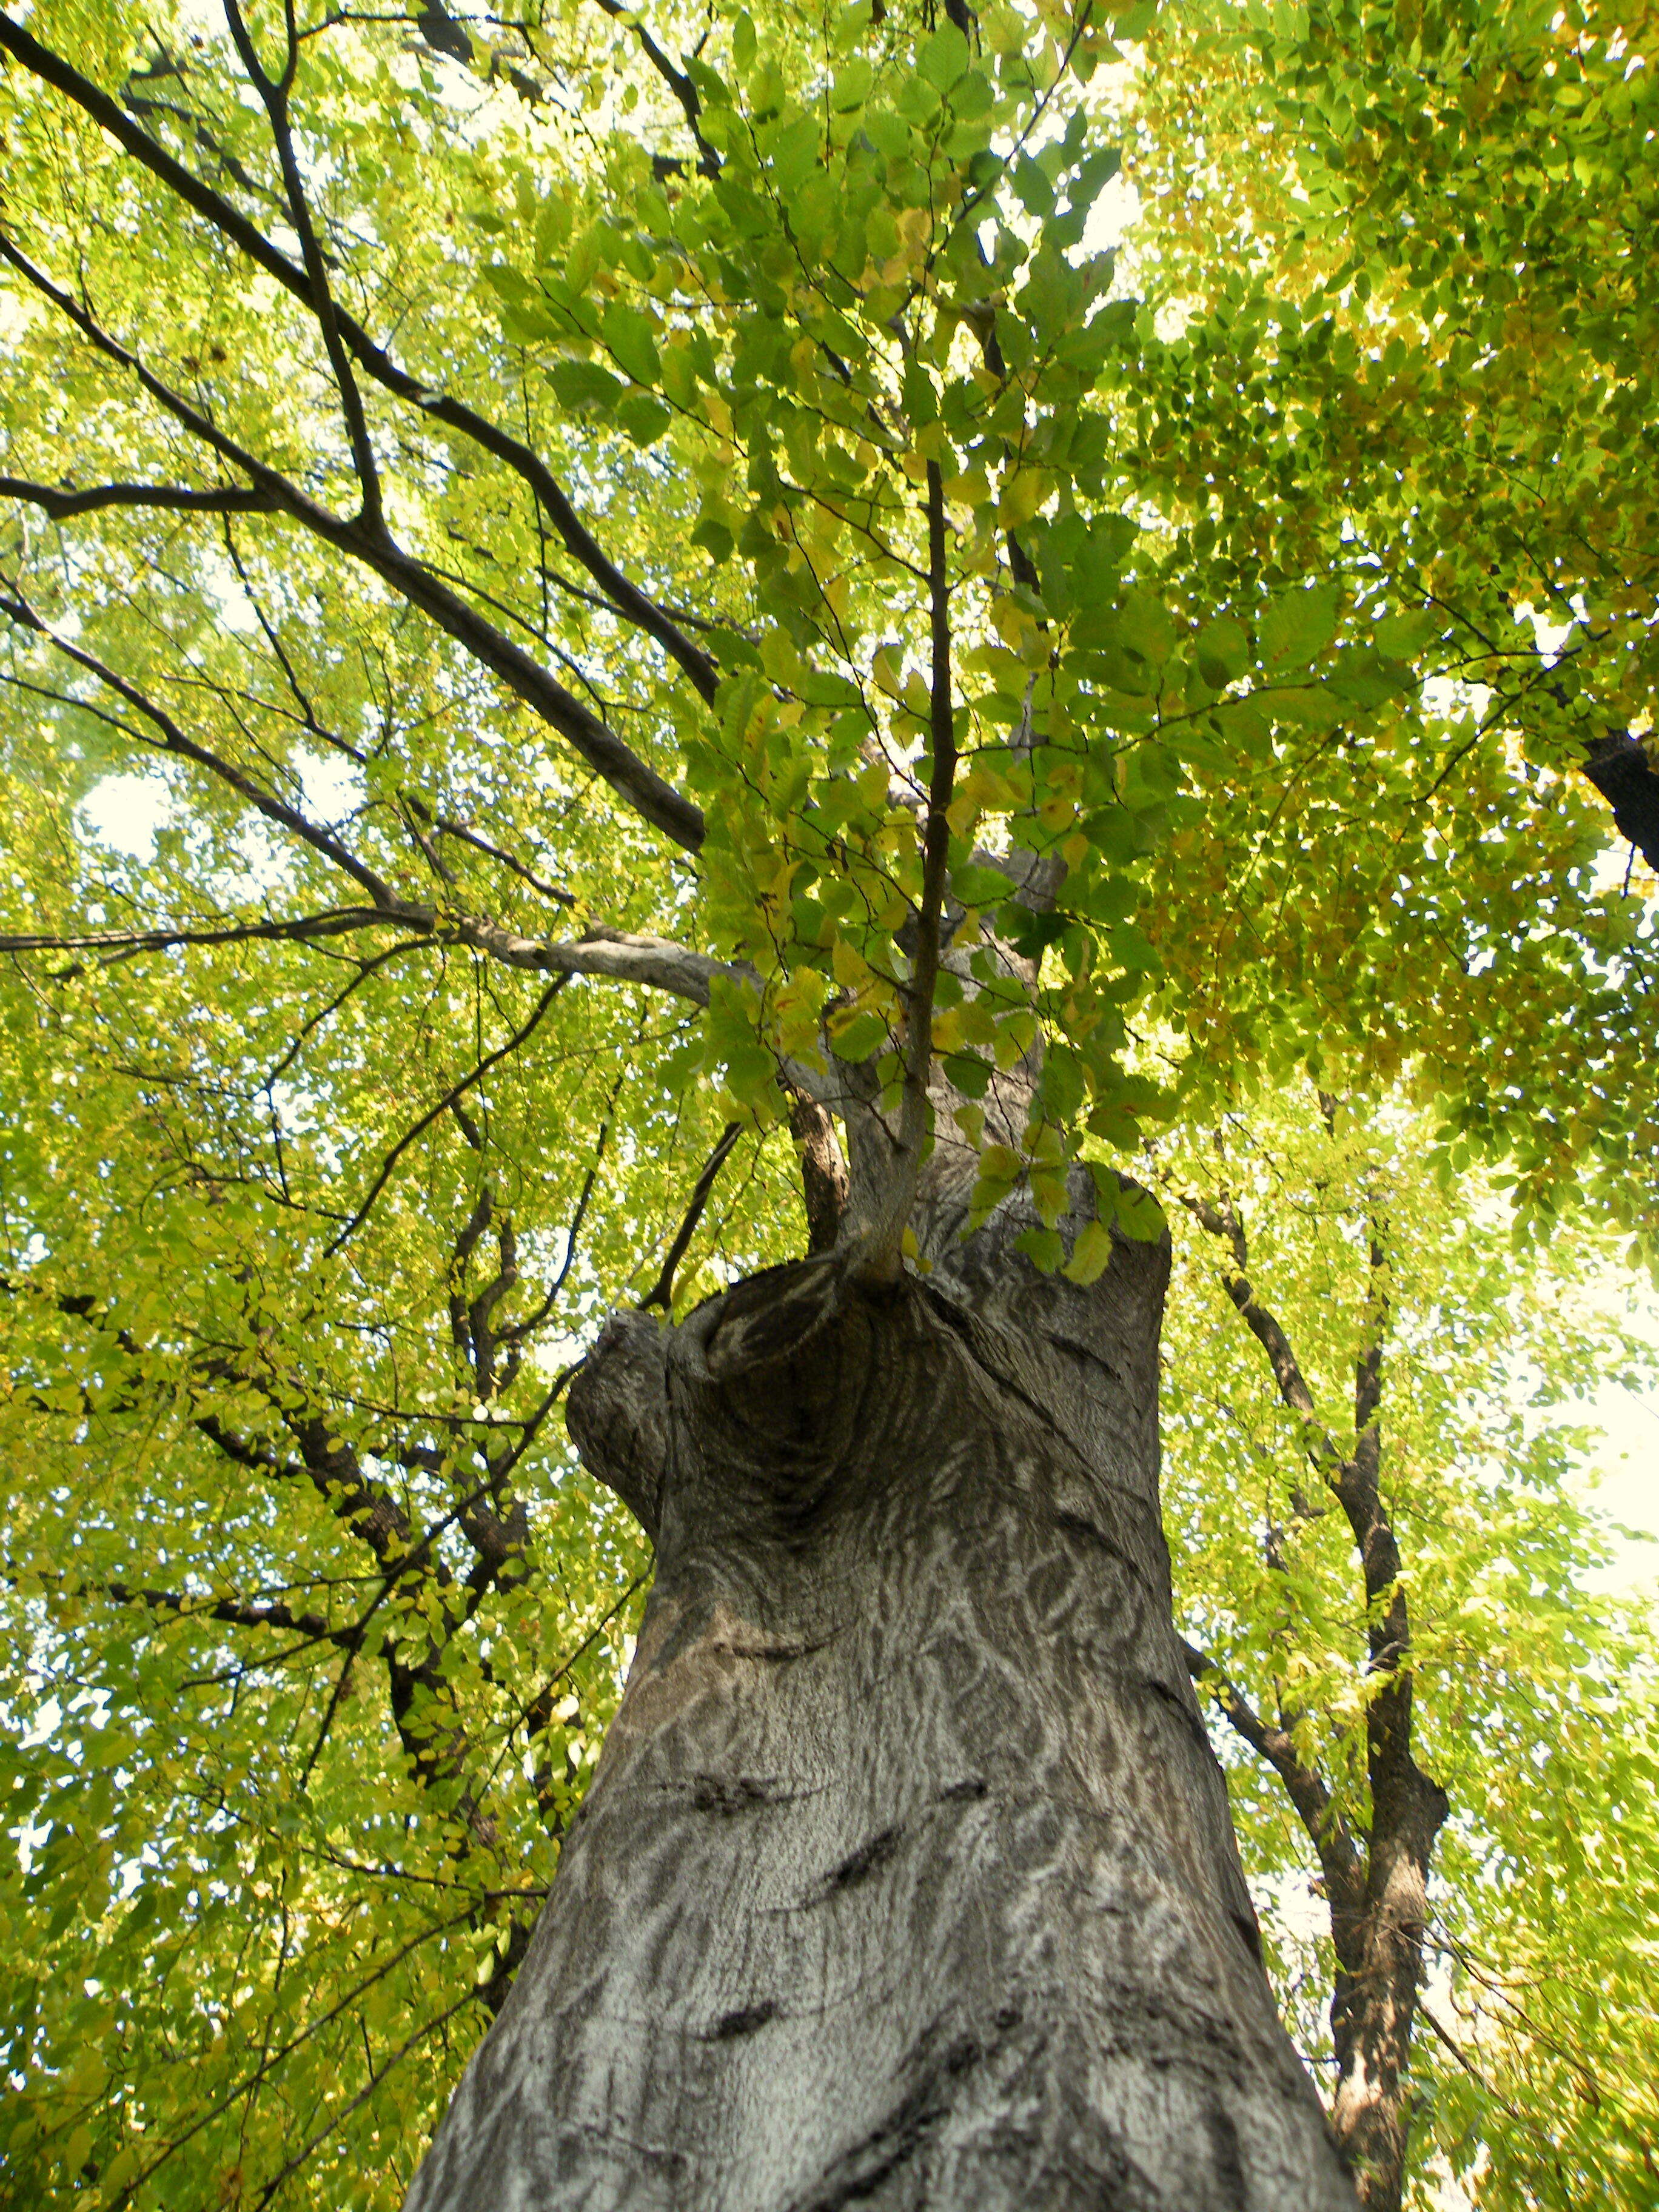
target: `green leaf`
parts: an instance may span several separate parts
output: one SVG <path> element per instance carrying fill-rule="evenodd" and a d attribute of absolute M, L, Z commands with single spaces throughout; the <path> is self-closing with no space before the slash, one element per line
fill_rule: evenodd
<path fill-rule="evenodd" d="M 1200 632 L 1194 644 L 1194 659 L 1206 684 L 1213 690 L 1220 690 L 1245 673 L 1251 662 L 1249 642 L 1242 625 L 1231 616 L 1222 616 L 1211 622 Z"/>
<path fill-rule="evenodd" d="M 1431 609 L 1395 613 L 1376 623 L 1372 635 L 1378 651 L 1402 661 L 1412 661 L 1438 636 L 1443 627 L 1443 618 Z"/>
<path fill-rule="evenodd" d="M 969 1099 L 977 1100 L 985 1097 L 988 1090 L 992 1072 L 989 1063 L 971 1052 L 959 1051 L 946 1055 L 942 1062 L 943 1071 L 948 1081 Z"/>
<path fill-rule="evenodd" d="M 635 383 L 647 386 L 656 384 L 661 370 L 652 318 L 617 301 L 607 307 L 601 318 L 601 331 L 605 343 L 616 360 Z"/>
<path fill-rule="evenodd" d="M 1061 1271 L 1071 1280 L 1085 1288 L 1097 1281 L 1112 1261 L 1113 1244 L 1109 1229 L 1096 1219 L 1085 1223 L 1074 1238 L 1073 1249 Z"/>
<path fill-rule="evenodd" d="M 946 22 L 916 49 L 915 65 L 921 76 L 941 94 L 947 92 L 968 70 L 970 56 L 967 38 L 955 24 Z"/>
<path fill-rule="evenodd" d="M 1060 938 L 1067 926 L 1066 916 L 1054 910 L 1036 911 L 1012 900 L 1000 908 L 997 919 L 1000 931 L 1025 959 L 1039 959 L 1044 950 Z"/>
<path fill-rule="evenodd" d="M 1295 668 L 1304 666 L 1318 656 L 1330 642 L 1337 629 L 1338 586 L 1332 585 L 1300 588 L 1284 594 L 1265 611 L 1258 623 L 1258 639 L 1262 659 L 1271 668 Z"/>
<path fill-rule="evenodd" d="M 617 403 L 615 412 L 617 422 L 635 445 L 647 448 L 660 438 L 672 420 L 670 409 L 647 392 L 631 391 Z"/>
<path fill-rule="evenodd" d="M 704 517 L 690 532 L 690 543 L 707 550 L 717 566 L 731 559 L 735 543 L 732 534 L 724 523 L 712 517 Z"/>
<path fill-rule="evenodd" d="M 624 390 L 619 380 L 598 363 L 584 360 L 568 360 L 556 363 L 549 373 L 550 380 L 562 405 L 572 412 L 609 411 Z"/>
<path fill-rule="evenodd" d="M 838 1057 L 856 1064 L 866 1060 L 889 1040 L 886 1021 L 872 1012 L 862 1011 L 845 1020 L 830 1023 L 832 1042 Z"/>
<path fill-rule="evenodd" d="M 1060 1270 L 1066 1258 L 1064 1243 L 1057 1229 L 1034 1226 L 1023 1231 L 1013 1240 L 1016 1249 L 1026 1255 L 1042 1274 L 1052 1274 Z"/>

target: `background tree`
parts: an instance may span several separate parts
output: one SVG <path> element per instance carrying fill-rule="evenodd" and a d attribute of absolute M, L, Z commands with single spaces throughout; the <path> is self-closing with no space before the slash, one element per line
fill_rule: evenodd
<path fill-rule="evenodd" d="M 1482 991 L 1468 989 L 1496 915 L 1550 916 L 1526 985 L 1553 1036 L 1611 1030 L 1608 952 L 1640 934 L 1587 868 L 1606 817 L 1495 750 L 1442 775 L 1461 738 L 1423 708 L 1409 655 L 1424 641 L 1405 586 L 1379 597 L 1315 536 L 1231 576 L 1193 566 L 1198 526 L 1138 427 L 1165 403 L 1169 360 L 1086 248 L 1114 157 L 1085 89 L 1110 50 L 1088 13 L 999 11 L 978 24 L 784 12 L 594 40 L 591 18 L 550 9 L 513 30 L 230 13 L 210 41 L 117 10 L 3 15 L 17 1101 L 7 1168 L 15 1406 L 63 1478 L 27 1501 L 39 1520 L 17 1589 L 33 1673 L 143 1723 L 110 1743 L 108 1814 L 81 1787 L 89 1725 L 58 1768 L 32 1759 L 30 1893 L 47 1923 L 157 1957 L 141 1893 L 200 1977 L 154 1975 L 155 2049 L 223 2068 L 187 2120 L 154 2084 L 123 2005 L 52 1984 L 39 2049 L 102 2049 L 10 2155 L 115 2199 L 191 2185 L 327 2194 L 315 2152 L 406 2179 L 430 2051 L 480 2008 L 432 1960 L 475 1940 L 486 2012 L 521 1943 L 644 1555 L 548 1437 L 600 1313 L 640 1297 L 680 1313 L 806 1242 L 817 1263 L 729 1293 L 690 1329 L 611 1331 L 588 1352 L 577 1423 L 590 1460 L 659 1540 L 653 1639 L 609 1771 L 568 1868 L 652 1891 L 664 1775 L 706 1878 L 675 1892 L 678 2055 L 617 2057 L 642 2109 L 667 2101 L 665 2156 L 720 2162 L 708 2115 L 789 2108 L 803 2187 L 866 2194 L 999 2156 L 1022 2052 L 1042 2051 L 1066 2127 L 1030 2156 L 1121 2184 L 1126 2159 L 1194 2203 L 1248 2188 L 1341 2201 L 1310 2102 L 1275 2039 L 1251 1917 L 1167 1615 L 1150 1389 L 1159 1298 L 1157 1215 L 1109 1164 L 1173 1103 L 1125 1056 L 1140 1036 L 1186 1035 L 1173 1086 L 1196 1112 L 1237 1079 L 1343 1051 L 1370 1079 L 1419 1056 L 1443 1089 L 1487 1064 Z M 1028 1990 L 994 1947 L 857 2007 L 834 2112 L 805 2004 L 702 1988 L 769 1792 L 756 1761 L 831 1712 L 859 1717 L 768 1863 L 848 1931 L 891 1930 L 918 1863 L 1008 1900 L 1052 1863 L 949 1728 L 1039 1741 L 1164 1866 L 1170 1948 L 1139 1942 L 1097 2002 Z M 843 1671 L 783 1571 L 834 1553 L 782 1510 L 799 1435 L 762 1453 L 757 1526 L 695 1480 L 664 1502 L 658 1405 L 678 1392 L 677 1481 L 742 1458 L 731 1421 L 831 1433 L 872 1362 L 831 1516 L 866 1545 L 860 1617 L 896 1639 Z M 125 864 L 88 840 L 76 807 L 118 762 L 159 763 L 173 819 Z M 1133 1854 L 1057 1796 L 1067 1877 L 1150 1925 Z M 1140 2142 L 1119 2087 L 1076 2087 L 1156 2063 L 1191 2112 Z M 1601 1194 L 1639 1227 L 1651 1200 L 1642 1127 L 1620 1137 L 1621 1179 Z M 872 1558 L 933 1561 L 911 1612 L 877 1601 Z M 1474 864 L 1425 930 L 1420 870 L 1446 848 Z M 537 1969 L 558 2009 L 583 1973 L 556 1925 Z M 280 1784 L 215 1765 L 227 1726 L 243 1726 Z M 1146 1973 L 1195 1975 L 1154 2049 Z M 711 1719 L 704 1662 L 746 1684 L 735 1731 Z M 1559 1196 L 1578 1172 L 1571 1146 L 1547 1143 L 1530 1188 Z M 691 1680 L 703 1735 L 661 1721 L 663 1686 Z M 113 1613 L 134 1648 L 108 1686 L 93 1656 Z M 868 1501 L 902 1503 L 905 1541 L 874 1547 Z M 687 2105 L 692 2075 L 769 2086 Z M 137 1507 L 94 1470 L 157 1471 Z M 394 1762 L 383 1804 L 358 1796 L 364 1760 Z M 1071 1442 L 1036 1435 L 1034 1407 L 1062 1407 Z M 930 1481 L 890 1492 L 927 1436 Z M 984 1468 L 1019 1466 L 1028 1493 L 986 1486 Z"/>
<path fill-rule="evenodd" d="M 1334 2062 L 1334 2120 L 1360 2169 L 1364 2201 L 1397 2205 L 1407 2173 L 1452 2166 L 1480 2203 L 1645 2201 L 1653 2127 L 1643 2040 L 1620 1996 L 1643 1972 L 1626 1913 L 1651 1885 L 1652 1825 L 1641 1778 L 1650 1754 L 1651 1621 L 1583 1590 L 1605 1544 L 1569 1486 L 1583 1437 L 1560 1424 L 1559 1410 L 1618 1372 L 1637 1382 L 1652 1361 L 1610 1318 L 1617 1276 L 1607 1246 L 1577 1239 L 1517 1262 L 1508 1210 L 1473 1178 L 1448 1194 L 1430 1170 L 1425 1118 L 1394 1103 L 1340 1101 L 1307 1087 L 1243 1109 L 1206 1139 L 1167 1149 L 1159 1176 L 1194 1232 L 1180 1237 L 1165 1412 L 1166 1498 L 1191 1666 L 1234 1741 L 1229 1768 L 1246 1856 L 1263 1897 L 1281 1991 L 1304 2045 Z M 1585 1958 L 1604 1958 L 1610 2002 L 1604 2032 L 1579 1999 L 1553 2006 L 1558 1938 L 1547 1899 L 1562 1886 L 1576 1890 Z M 1570 1839 L 1576 1826 L 1621 1838 L 1604 1869 Z M 1296 1911 L 1305 1869 L 1328 1925 L 1316 1945 Z M 1382 1980 L 1394 1996 L 1353 2022 L 1349 1990 Z"/>

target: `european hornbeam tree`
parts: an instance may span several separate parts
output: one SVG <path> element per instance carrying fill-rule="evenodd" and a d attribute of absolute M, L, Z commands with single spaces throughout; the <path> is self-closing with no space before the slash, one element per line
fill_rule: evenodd
<path fill-rule="evenodd" d="M 1478 1175 L 1440 1188 L 1423 1116 L 1394 1100 L 1337 1099 L 1304 1081 L 1199 1132 L 1166 1133 L 1149 1161 L 1177 1231 L 1164 1394 L 1165 1506 L 1188 1664 L 1218 1723 L 1246 1865 L 1263 1911 L 1274 1978 L 1301 2047 L 1331 2064 L 1333 2121 L 1374 2203 L 1433 2202 L 1437 2159 L 1482 2207 L 1641 2203 L 1650 2189 L 1656 2123 L 1639 1936 L 1659 1859 L 1650 1805 L 1653 1639 L 1650 1627 L 1583 1589 L 1601 1544 L 1568 1487 L 1576 1438 L 1542 1413 L 1613 1374 L 1651 1370 L 1610 1317 L 1608 1248 L 1582 1234 L 1522 1263 L 1510 1249 L 1511 1217 Z M 1562 1981 L 1545 1894 L 1575 1889 L 1588 1913 L 1568 1939 L 1582 1994 Z"/>
<path fill-rule="evenodd" d="M 216 24 L 65 2 L 3 15 L 9 788 L 8 1053 L 22 1096 L 4 1165 L 14 1417 L 40 1444 L 23 1595 L 58 1651 L 123 1617 L 43 1806 L 21 1800 L 24 1903 L 55 1884 L 48 1941 L 92 1905 L 155 1971 L 146 2023 L 110 2029 L 102 1983 L 30 1995 L 85 2032 L 87 2094 L 118 2110 L 125 2049 L 148 2031 L 191 2077 L 191 2117 L 43 2153 L 105 2200 L 167 2197 L 209 2155 L 221 2201 L 273 2201 L 317 2147 L 407 2172 L 381 2083 L 433 2068 L 476 1991 L 431 2009 L 433 1948 L 476 1944 L 491 2013 L 410 2204 L 1344 2206 L 1355 2190 L 1273 2007 L 1221 1784 L 1176 1631 L 1158 1492 L 1157 1345 L 1170 1250 L 1158 1206 L 1119 1170 L 1144 1131 L 1263 1075 L 1416 1072 L 1524 1164 L 1527 1203 L 1559 1204 L 1593 1151 L 1605 1206 L 1650 1231 L 1652 1121 L 1620 1087 L 1639 1073 L 1643 908 L 1597 876 L 1607 809 L 1553 724 L 1538 761 L 1422 690 L 1440 631 L 1431 552 L 1379 562 L 1286 438 L 1234 438 L 1223 478 L 1173 469 L 1169 422 L 1194 343 L 1125 293 L 1091 215 L 1118 163 L 1108 76 L 1151 10 L 835 9 L 661 20 L 588 4 L 495 15 L 240 6 Z M 1366 1559 L 1374 1816 L 1395 1784 L 1434 1805 L 1397 1725 L 1412 1689 L 1367 1407 L 1356 1401 L 1350 1525 Z M 172 805 L 150 852 L 125 862 L 76 824 L 88 789 L 150 761 Z M 1344 1966 L 1343 2033 L 1395 2069 L 1415 1923 L 1385 1972 Z M 270 2081 L 295 2150 L 252 2184 L 227 2123 Z M 246 1693 L 286 1751 L 275 1796 L 215 1743 Z M 347 1709 L 369 1674 L 394 1723 L 370 1815 Z M 72 1801 L 116 1682 L 126 1711 L 189 1717 L 100 1748 L 101 1802 Z M 586 1474 L 538 1516 L 530 1492 L 562 1401 Z M 655 1577 L 602 1764 L 572 1819 L 647 1562 Z M 164 1813 L 192 1876 L 146 1884 L 155 1833 L 124 1800 Z M 154 1522 L 124 1515 L 110 1442 L 151 1480 Z M 325 2054 L 360 2035 L 366 2086 L 334 2096 Z M 1372 2204 L 1400 2181 L 1361 2130 L 1349 2144 Z M 172 1970 L 190 1949 L 226 1962 L 217 2003 Z M 801 1256 L 783 1259 L 784 1176 L 798 1164 Z M 560 1871 L 532 1941 L 530 1913 L 553 1837 Z M 374 1893 L 412 1933 L 377 1951 Z M 1493 1082 L 1525 1050 L 1552 1082 Z M 1561 1129 L 1568 1071 L 1595 1065 Z"/>

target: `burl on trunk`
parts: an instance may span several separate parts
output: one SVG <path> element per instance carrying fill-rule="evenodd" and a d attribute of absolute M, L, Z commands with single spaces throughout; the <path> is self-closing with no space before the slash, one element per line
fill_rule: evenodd
<path fill-rule="evenodd" d="M 410 2198 L 410 2212 L 672 2208 L 677 2212 L 824 2212 L 846 2205 L 946 2212 L 1353 2212 L 1317 2100 L 1275 2017 L 1223 1791 L 1175 1633 L 1158 1494 L 1157 1352 L 1168 1246 L 1123 1243 L 1092 1287 L 1039 1275 L 1012 1246 L 1030 1214 L 1013 1200 L 964 1243 L 958 1215 L 936 1206 L 915 1224 L 932 1271 L 872 1290 L 838 1251 L 752 1278 L 670 1329 L 637 1315 L 613 1320 L 572 1397 L 569 1426 L 585 1460 L 636 1511 L 657 1542 L 657 1577 L 625 1696 L 512 1998 L 470 2067 Z"/>

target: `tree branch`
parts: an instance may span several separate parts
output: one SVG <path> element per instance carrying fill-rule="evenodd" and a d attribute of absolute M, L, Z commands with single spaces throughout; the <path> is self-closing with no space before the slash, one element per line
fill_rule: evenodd
<path fill-rule="evenodd" d="M 333 1627 L 318 1614 L 297 1613 L 283 1602 L 257 1603 L 229 1600 L 201 1601 L 181 1594 L 150 1589 L 135 1589 L 117 1582 L 103 1585 L 107 1595 L 120 1604 L 138 1604 L 188 1620 L 209 1620 L 236 1626 L 270 1628 L 299 1633 L 313 1643 L 327 1641 L 343 1647 L 355 1645 L 359 1635 L 355 1627 Z"/>
<path fill-rule="evenodd" d="M 258 811 L 312 847 L 359 884 L 382 912 L 398 904 L 387 884 L 334 838 L 217 754 L 188 737 L 167 711 L 97 657 L 55 632 L 13 588 L 0 590 L 0 614 L 45 640 L 58 653 L 105 684 L 160 732 L 158 749 L 186 759 L 226 782 Z M 81 701 L 60 698 L 59 702 L 96 714 L 100 711 Z"/>
<path fill-rule="evenodd" d="M 319 325 L 338 393 L 362 496 L 361 522 L 367 532 L 379 535 L 385 532 L 380 482 L 361 394 L 339 333 L 335 307 L 297 161 L 288 113 L 289 97 L 297 69 L 298 46 L 292 0 L 283 0 L 288 51 L 283 77 L 273 81 L 261 66 L 238 0 L 222 0 L 232 40 L 264 106 L 276 147 L 289 214 L 300 244 L 309 292 L 309 304 Z"/>
<path fill-rule="evenodd" d="M 149 396 L 200 441 L 275 495 L 282 510 L 339 552 L 368 567 L 400 596 L 422 611 L 560 733 L 597 774 L 642 817 L 691 852 L 699 849 L 706 830 L 701 810 L 652 769 L 556 678 L 380 529 L 337 516 L 221 430 L 196 407 L 158 377 L 0 233 L 0 258 L 8 262 L 100 352 L 135 378 Z"/>
<path fill-rule="evenodd" d="M 1640 851 L 1648 866 L 1659 873 L 1659 775 L 1650 763 L 1642 744 L 1627 730 L 1613 730 L 1589 747 L 1580 763 L 1582 771 L 1610 805 L 1618 833 Z"/>
<path fill-rule="evenodd" d="M 362 1224 L 391 1176 L 398 1160 L 411 1144 L 494 1067 L 526 1042 L 569 980 L 568 974 L 558 976 L 542 996 L 528 1018 L 499 1048 L 486 1056 L 409 1129 L 389 1151 L 366 1197 L 326 1249 L 325 1256 L 334 1256 Z"/>
<path fill-rule="evenodd" d="M 810 1255 L 834 1249 L 848 1200 L 849 1183 L 848 1167 L 836 1135 L 833 1118 L 825 1106 L 802 1094 L 793 1102 L 788 1126 L 799 1150 Z"/>
<path fill-rule="evenodd" d="M 392 395 L 465 436 L 508 468 L 541 501 L 568 553 L 598 582 L 615 611 L 656 640 L 686 674 L 702 697 L 712 702 L 719 679 L 716 664 L 667 614 L 611 561 L 586 527 L 554 475 L 533 449 L 460 401 L 429 387 L 396 363 L 345 311 L 335 307 L 338 340 L 362 370 Z M 5 14 L 0 12 L 0 48 L 87 112 L 126 151 L 297 300 L 315 313 L 311 287 L 305 270 L 278 249 L 229 201 L 201 181 L 133 121 L 118 103 Z"/>
<path fill-rule="evenodd" d="M 1189 1676 L 1212 1691 L 1218 1706 L 1234 1729 L 1277 1772 L 1320 1859 L 1333 1911 L 1357 1912 L 1364 1906 L 1364 1872 L 1357 1844 L 1317 1770 L 1301 1759 L 1288 1732 L 1264 1722 L 1213 1658 L 1183 1640 L 1182 1650 Z"/>
<path fill-rule="evenodd" d="M 929 1079 L 933 1059 L 933 1014 L 941 953 L 940 939 L 948 871 L 950 830 L 948 817 L 957 763 L 951 680 L 951 640 L 942 471 L 931 459 L 926 465 L 931 659 L 930 684 L 930 769 L 923 840 L 922 890 L 916 924 L 916 950 L 907 991 L 905 1071 L 895 1161 L 877 1219 L 870 1225 L 864 1270 L 873 1280 L 890 1280 L 901 1265 L 902 1241 L 918 1187 L 930 1129 Z"/>
<path fill-rule="evenodd" d="M 0 933 L 0 952 L 92 951 L 122 956 L 146 951 L 163 951 L 187 945 L 210 945 L 252 941 L 302 941 L 339 935 L 395 922 L 398 917 L 373 908 L 336 909 L 287 921 L 270 921 L 196 928 L 161 927 L 148 930 L 112 931 L 60 934 Z"/>
<path fill-rule="evenodd" d="M 195 489 L 183 487 L 115 483 L 81 490 L 54 487 L 8 476 L 0 476 L 0 495 L 40 506 L 58 521 L 113 507 L 219 514 L 249 513 L 268 514 L 280 511 L 280 503 L 273 493 L 258 489 L 230 486 L 212 489 Z"/>
<path fill-rule="evenodd" d="M 701 131 L 701 100 L 690 75 L 675 67 L 635 12 L 623 4 L 621 0 L 597 0 L 597 3 L 608 16 L 631 28 L 652 66 L 681 106 L 699 153 L 698 171 L 712 179 L 721 172 L 720 156 Z"/>
<path fill-rule="evenodd" d="M 1176 1193 L 1179 1202 L 1212 1237 L 1225 1244 L 1231 1258 L 1221 1265 L 1223 1284 L 1237 1311 L 1266 1352 L 1283 1401 L 1304 1423 L 1304 1446 L 1315 1469 L 1334 1487 L 1344 1464 L 1343 1455 L 1318 1417 L 1314 1400 L 1285 1332 L 1275 1316 L 1258 1302 L 1247 1274 L 1248 1249 L 1243 1224 L 1230 1199 L 1218 1209 L 1200 1194 Z"/>
<path fill-rule="evenodd" d="M 640 1302 L 641 1311 L 658 1306 L 666 1312 L 672 1309 L 673 1279 L 678 1265 L 692 1238 L 720 1172 L 743 1131 L 744 1123 L 734 1121 L 726 1126 L 702 1171 L 655 1283 Z"/>

